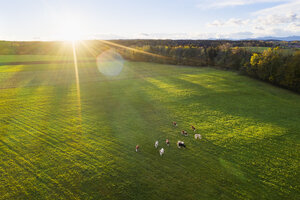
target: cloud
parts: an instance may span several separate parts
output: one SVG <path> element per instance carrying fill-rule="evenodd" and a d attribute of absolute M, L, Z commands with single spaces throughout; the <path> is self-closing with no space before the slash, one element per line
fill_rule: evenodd
<path fill-rule="evenodd" d="M 221 32 L 229 28 L 233 31 L 232 27 L 237 27 L 246 31 L 252 32 L 254 37 L 269 36 L 279 36 L 300 35 L 300 1 L 287 1 L 282 4 L 271 7 L 254 12 L 248 16 L 248 19 L 242 19 L 232 18 L 228 20 L 221 20 L 217 19 L 207 24 L 208 27 L 212 27 L 219 28 Z M 245 1 L 232 1 L 236 3 L 238 2 L 242 3 Z M 237 34 L 238 37 L 242 34 Z M 254 0 L 249 2 L 255 2 Z M 230 34 L 233 36 L 235 34 Z"/>
<path fill-rule="evenodd" d="M 264 30 L 262 31 L 256 30 L 258 33 L 263 34 L 263 31 L 268 32 L 271 34 L 276 35 L 280 35 L 284 36 L 289 35 L 296 35 L 300 34 L 300 1 L 290 1 L 283 4 L 272 7 L 260 10 L 253 13 L 252 12 L 252 16 L 256 17 L 251 22 L 253 26 L 255 26 L 259 25 L 259 26 L 264 28 Z"/>
<path fill-rule="evenodd" d="M 300 16 L 299 16 L 295 13 L 287 13 L 289 14 L 281 15 L 275 14 L 265 15 L 257 17 L 258 18 L 253 21 L 256 23 L 266 25 L 275 25 L 291 23 L 299 22 L 300 20 Z"/>
<path fill-rule="evenodd" d="M 219 27 L 234 26 L 240 26 L 247 25 L 249 22 L 249 20 L 245 20 L 234 18 L 232 18 L 226 21 L 224 21 L 216 20 L 212 22 L 207 24 L 208 26 L 215 27 Z"/>
<path fill-rule="evenodd" d="M 300 23 L 290 23 L 287 28 L 291 31 L 295 32 L 299 31 L 297 32 L 300 32 Z"/>
<path fill-rule="evenodd" d="M 231 38 L 237 39 L 248 38 L 252 37 L 254 34 L 254 33 L 249 31 L 246 31 L 242 32 L 238 32 L 229 34 Z"/>
<path fill-rule="evenodd" d="M 88 36 L 84 37 L 90 39 L 98 39 L 107 40 L 122 39 L 126 39 L 126 36 L 113 34 L 114 33 L 97 33 L 99 34 L 95 34 Z"/>
<path fill-rule="evenodd" d="M 228 20 L 227 23 L 228 25 L 235 26 L 246 25 L 248 22 L 248 20 L 245 20 L 232 18 Z"/>
<path fill-rule="evenodd" d="M 248 5 L 262 3 L 273 3 L 280 2 L 284 3 L 285 2 L 290 2 L 287 0 L 213 0 L 215 1 L 207 0 L 201 0 L 197 5 L 198 8 L 208 9 L 211 8 L 215 9 L 218 8 L 231 7 Z"/>
<path fill-rule="evenodd" d="M 255 26 L 254 29 L 260 31 L 264 31 L 266 29 L 261 26 Z"/>
<path fill-rule="evenodd" d="M 218 33 L 212 34 L 210 35 L 214 35 L 214 38 L 219 39 L 239 39 L 252 38 L 254 35 L 254 33 L 249 31 L 243 31 L 241 32 L 222 33 Z"/>
<path fill-rule="evenodd" d="M 252 16 L 255 16 L 256 18 L 253 23 L 257 23 L 267 25 L 276 25 L 294 23 L 299 23 L 300 21 L 300 15 L 299 17 L 300 9 L 300 1 L 291 1 L 284 4 L 260 10 L 253 13 L 252 12 Z"/>
<path fill-rule="evenodd" d="M 185 39 L 191 36 L 190 34 L 186 33 L 138 33 L 140 34 L 135 34 L 131 36 L 132 38 L 145 39 Z"/>
<path fill-rule="evenodd" d="M 243 31 L 245 32 L 224 33 L 209 32 L 203 33 L 142 33 L 129 35 L 125 38 L 127 39 L 240 39 L 252 37 L 254 35 L 253 33 L 248 31 Z"/>
<path fill-rule="evenodd" d="M 298 0 L 289 0 L 291 1 L 287 1 L 279 5 L 263 9 L 260 10 L 253 13 L 253 15 L 267 15 L 276 13 L 276 14 L 280 15 L 292 12 L 293 13 L 299 13 L 300 9 L 300 1 Z"/>
<path fill-rule="evenodd" d="M 221 21 L 217 20 L 214 20 L 213 22 L 206 24 L 209 26 L 216 26 L 217 27 L 224 26 L 225 23 Z"/>

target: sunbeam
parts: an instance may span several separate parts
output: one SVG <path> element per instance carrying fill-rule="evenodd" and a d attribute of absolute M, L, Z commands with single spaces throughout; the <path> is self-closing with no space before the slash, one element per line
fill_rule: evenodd
<path fill-rule="evenodd" d="M 82 119 L 81 114 L 81 105 L 80 88 L 80 83 L 79 79 L 78 66 L 76 50 L 76 42 L 74 41 L 72 41 L 73 56 L 74 64 L 75 73 L 76 81 L 77 100 L 78 102 L 78 113 L 80 122 L 80 126 L 81 128 L 81 123 Z"/>

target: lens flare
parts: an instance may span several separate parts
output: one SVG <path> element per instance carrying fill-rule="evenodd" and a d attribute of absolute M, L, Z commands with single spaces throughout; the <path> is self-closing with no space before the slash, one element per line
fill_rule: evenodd
<path fill-rule="evenodd" d="M 124 60 L 120 54 L 114 50 L 112 49 L 111 49 L 104 52 L 97 57 L 97 66 L 99 71 L 106 76 L 118 76 L 121 72 L 123 68 L 124 64 Z"/>

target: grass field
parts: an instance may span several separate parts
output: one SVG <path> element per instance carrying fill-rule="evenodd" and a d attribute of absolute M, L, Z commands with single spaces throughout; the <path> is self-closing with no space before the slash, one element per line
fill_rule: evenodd
<path fill-rule="evenodd" d="M 28 64 L 31 62 L 37 62 L 42 61 L 47 62 L 66 61 L 64 62 L 68 61 L 72 62 L 73 60 L 73 56 L 63 56 L 45 55 L 0 55 L 0 66 L 3 65 L 5 65 L 5 63 L 10 64 L 10 63 L 19 62 L 16 64 L 28 63 Z M 89 61 L 95 58 L 88 56 L 82 56 L 84 55 L 80 56 L 80 61 L 84 61 L 85 60 Z"/>
<path fill-rule="evenodd" d="M 269 49 L 271 47 L 241 47 L 244 49 L 257 53 L 262 53 L 264 51 Z"/>
<path fill-rule="evenodd" d="M 79 63 L 80 101 L 77 92 L 74 65 L 70 63 L 66 64 L 15 65 L 0 66 L 0 199 L 165 199 L 299 199 L 299 166 L 300 96 L 289 91 L 230 72 L 212 69 L 133 62 L 125 62 L 124 68 L 120 75 L 113 78 L 105 77 L 98 72 L 95 63 Z M 192 135 L 189 125 L 194 125 L 204 139 L 195 141 Z M 154 147 L 155 139 L 160 141 L 159 147 L 165 147 L 165 153 L 162 158 Z M 177 149 L 176 144 L 177 140 L 183 140 L 188 149 Z M 181 129 L 186 129 L 190 135 L 186 137 L 179 135 Z M 170 147 L 166 147 L 164 141 L 168 137 L 171 143 Z M 140 144 L 140 152 L 135 152 L 135 144 Z M 179 124 L 176 128 L 170 123 L 175 120 Z"/>
<path fill-rule="evenodd" d="M 263 53 L 264 51 L 269 49 L 271 47 L 240 47 L 244 49 L 245 49 L 254 53 Z M 293 55 L 297 50 L 298 49 L 285 48 L 287 49 L 283 48 L 282 47 L 281 52 L 284 55 Z"/>

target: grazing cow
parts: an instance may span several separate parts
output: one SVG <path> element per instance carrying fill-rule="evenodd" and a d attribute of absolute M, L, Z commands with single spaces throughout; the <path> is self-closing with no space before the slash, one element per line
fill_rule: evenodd
<path fill-rule="evenodd" d="M 139 149 L 139 145 L 136 145 L 136 151 L 137 153 Z"/>
<path fill-rule="evenodd" d="M 183 141 L 178 141 L 177 144 L 178 148 L 184 147 L 185 149 L 186 147 L 186 146 Z"/>
<path fill-rule="evenodd" d="M 177 126 L 177 123 L 174 121 L 171 123 L 175 126 Z"/>
<path fill-rule="evenodd" d="M 161 148 L 159 152 L 160 154 L 161 157 L 164 153 L 164 148 Z"/>
<path fill-rule="evenodd" d="M 197 129 L 193 126 L 191 126 L 192 130 L 195 131 Z"/>
<path fill-rule="evenodd" d="M 158 146 L 158 141 L 156 141 L 155 144 L 155 148 L 159 147 Z"/>
<path fill-rule="evenodd" d="M 194 135 L 195 139 L 202 139 L 202 136 L 200 134 L 196 134 Z"/>
<path fill-rule="evenodd" d="M 188 135 L 186 131 L 182 130 L 181 133 L 182 135 L 187 136 Z"/>
<path fill-rule="evenodd" d="M 170 143 L 168 139 L 166 139 L 166 143 L 168 147 Z"/>

